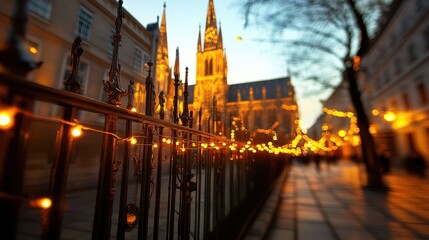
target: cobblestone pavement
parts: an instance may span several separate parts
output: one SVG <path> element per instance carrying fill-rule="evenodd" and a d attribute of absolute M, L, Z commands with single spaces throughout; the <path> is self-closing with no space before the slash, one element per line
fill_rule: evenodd
<path fill-rule="evenodd" d="M 313 165 L 304 166 L 297 164 L 293 166 L 288 179 L 283 186 L 279 208 L 267 235 L 267 240 L 288 239 L 298 240 L 315 239 L 320 240 L 343 239 L 347 240 L 360 239 L 370 240 L 377 239 L 382 240 L 405 239 L 429 239 L 429 179 L 410 175 L 400 170 L 392 169 L 391 173 L 385 175 L 385 181 L 391 190 L 384 192 L 363 189 L 365 175 L 363 167 L 348 161 L 341 161 L 335 165 L 322 165 L 322 169 L 318 172 Z"/>

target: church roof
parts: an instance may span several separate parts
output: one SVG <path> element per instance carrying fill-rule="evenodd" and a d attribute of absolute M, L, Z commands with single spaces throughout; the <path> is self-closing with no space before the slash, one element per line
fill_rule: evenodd
<path fill-rule="evenodd" d="M 248 101 L 250 98 L 250 88 L 253 87 L 253 100 L 262 100 L 262 90 L 264 86 L 266 89 L 266 99 L 277 99 L 277 87 L 278 85 L 280 88 L 281 99 L 282 98 L 288 97 L 288 93 L 291 91 L 289 83 L 290 81 L 289 77 L 283 77 L 281 78 L 259 81 L 229 85 L 229 88 L 227 96 L 227 102 L 237 102 L 237 92 L 240 91 L 241 99 L 243 101 Z M 189 85 L 189 94 L 188 103 L 192 105 L 194 98 L 194 85 Z"/>
<path fill-rule="evenodd" d="M 253 87 L 253 100 L 262 100 L 262 90 L 264 86 L 266 89 L 266 99 L 277 99 L 277 86 L 280 86 L 280 90 L 281 98 L 287 97 L 290 90 L 289 77 L 283 77 L 281 78 L 244 83 L 229 85 L 229 88 L 227 98 L 227 102 L 237 102 L 237 94 L 239 90 L 241 97 L 241 101 L 248 101 L 250 98 L 250 88 Z"/>
<path fill-rule="evenodd" d="M 151 23 L 147 24 L 146 30 L 147 29 L 148 31 L 152 31 L 158 29 L 158 22 L 153 22 L 155 23 Z"/>

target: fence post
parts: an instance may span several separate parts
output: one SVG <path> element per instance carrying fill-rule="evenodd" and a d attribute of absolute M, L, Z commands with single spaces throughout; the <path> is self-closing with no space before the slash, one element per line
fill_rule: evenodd
<path fill-rule="evenodd" d="M 167 239 L 174 240 L 174 226 L 175 204 L 176 193 L 177 163 L 177 157 L 178 159 L 176 142 L 178 137 L 177 130 L 173 129 L 172 149 L 173 157 L 170 173 L 171 174 L 169 186 L 169 211 L 167 221 L 168 221 L 167 226 Z M 179 69 L 179 50 L 177 47 L 176 52 L 176 58 L 174 68 L 174 82 L 175 92 L 173 106 L 173 117 L 174 123 L 178 124 L 178 97 L 179 92 L 178 89 L 180 84 L 179 81 L 180 74 Z"/>
<path fill-rule="evenodd" d="M 141 185 L 140 200 L 140 209 L 141 213 L 139 218 L 138 239 L 147 239 L 148 234 L 148 230 L 149 210 L 151 193 L 150 188 L 151 182 L 153 182 L 152 175 L 152 156 L 153 126 L 149 126 L 147 123 L 143 124 L 143 129 L 145 137 L 144 143 L 142 165 Z M 145 82 L 146 86 L 146 100 L 145 115 L 150 116 L 154 116 L 155 95 L 154 88 L 153 80 L 151 76 L 151 69 L 153 65 L 153 62 L 148 62 L 149 69 L 148 70 L 148 75 Z"/>
<path fill-rule="evenodd" d="M 159 135 L 158 146 L 159 144 L 158 153 L 157 169 L 156 188 L 155 205 L 154 224 L 154 228 L 153 239 L 156 240 L 158 239 L 159 229 L 159 218 L 160 212 L 161 190 L 161 184 L 162 164 L 163 142 L 162 143 L 163 135 L 163 131 L 164 127 L 160 126 L 159 127 Z M 164 121 L 165 115 L 164 108 L 165 102 L 164 93 L 162 90 L 159 95 L 160 115 L 160 119 Z"/>
<path fill-rule="evenodd" d="M 179 216 L 179 234 L 181 237 L 181 239 L 189 239 L 190 229 L 190 206 L 192 201 L 190 187 L 190 180 L 191 175 L 190 170 L 190 152 L 188 148 L 189 144 L 188 140 L 189 136 L 189 133 L 183 132 L 182 134 L 183 146 L 184 150 L 182 161 L 182 170 L 181 168 L 182 178 L 181 176 L 182 182 L 180 187 L 181 193 L 181 210 Z M 189 95 L 188 90 L 188 67 L 186 67 L 185 70 L 184 98 L 183 108 L 183 112 L 180 116 L 183 126 L 188 126 L 190 118 L 189 119 L 188 100 Z"/>

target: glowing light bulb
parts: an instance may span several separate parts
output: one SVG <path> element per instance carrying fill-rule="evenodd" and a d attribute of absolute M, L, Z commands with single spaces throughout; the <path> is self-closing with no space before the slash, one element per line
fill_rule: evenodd
<path fill-rule="evenodd" d="M 133 112 L 137 112 L 137 110 L 134 106 L 133 108 L 131 108 L 132 113 Z"/>
<path fill-rule="evenodd" d="M 82 134 L 82 126 L 78 125 L 74 127 L 71 130 L 71 135 L 74 137 L 80 137 Z"/>
<path fill-rule="evenodd" d="M 383 116 L 384 120 L 389 121 L 387 122 L 392 122 L 396 120 L 396 114 L 393 112 L 390 111 L 386 112 Z"/>
<path fill-rule="evenodd" d="M 52 205 L 52 200 L 49 198 L 36 198 L 38 199 L 33 199 L 29 201 L 30 206 L 35 208 L 46 209 L 50 208 Z"/>
<path fill-rule="evenodd" d="M 137 139 L 135 137 L 131 137 L 129 140 L 130 144 L 135 145 L 137 143 Z"/>
<path fill-rule="evenodd" d="M 13 126 L 13 115 L 11 111 L 1 111 L 0 114 L 0 129 L 7 129 Z"/>

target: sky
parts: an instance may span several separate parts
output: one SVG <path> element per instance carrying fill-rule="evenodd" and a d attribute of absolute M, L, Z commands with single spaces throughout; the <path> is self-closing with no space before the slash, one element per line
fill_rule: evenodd
<path fill-rule="evenodd" d="M 286 57 L 281 55 L 281 51 L 271 44 L 253 40 L 268 37 L 270 32 L 254 28 L 244 28 L 244 16 L 238 3 L 241 0 L 214 0 L 216 16 L 222 27 L 223 43 L 226 52 L 228 64 L 228 74 L 227 78 L 228 84 L 232 84 L 273 79 L 288 76 Z M 195 84 L 195 75 L 198 29 L 201 24 L 202 37 L 204 37 L 205 23 L 209 0 L 172 0 L 168 1 L 158 0 L 124 0 L 123 6 L 128 11 L 144 26 L 157 21 L 157 15 L 161 20 L 164 1 L 166 5 L 167 35 L 168 40 L 169 62 L 174 65 L 175 55 L 175 49 L 179 46 L 180 64 L 183 77 L 185 67 L 189 67 L 189 84 Z M 321 107 L 318 96 L 305 97 L 300 95 L 300 83 L 291 75 L 292 83 L 295 87 L 301 120 L 303 128 L 309 128 L 321 112 Z M 238 36 L 242 37 L 241 41 L 236 40 Z"/>

